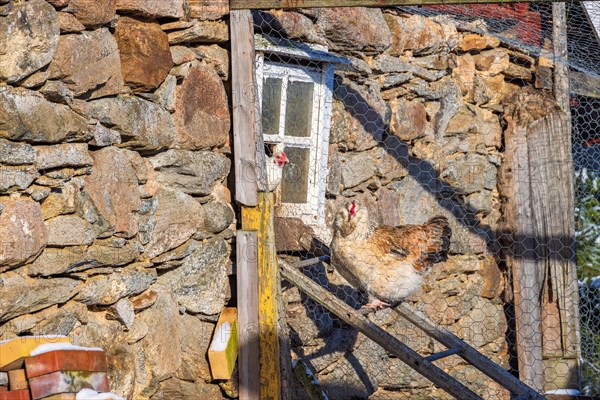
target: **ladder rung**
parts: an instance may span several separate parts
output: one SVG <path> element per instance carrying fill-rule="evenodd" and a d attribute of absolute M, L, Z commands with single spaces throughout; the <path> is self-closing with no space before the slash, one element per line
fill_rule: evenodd
<path fill-rule="evenodd" d="M 450 356 L 455 354 L 460 353 L 461 349 L 457 347 L 458 348 L 454 348 L 450 349 L 437 353 L 424 358 L 428 361 L 431 362 Z"/>
<path fill-rule="evenodd" d="M 311 266 L 319 263 L 324 261 L 328 261 L 329 260 L 329 256 L 319 256 L 321 257 L 310 258 L 312 259 L 303 260 L 293 264 L 293 267 L 297 268 L 301 268 Z"/>

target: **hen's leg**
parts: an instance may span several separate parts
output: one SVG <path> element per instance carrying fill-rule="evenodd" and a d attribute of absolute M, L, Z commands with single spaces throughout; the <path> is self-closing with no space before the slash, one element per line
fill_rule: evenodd
<path fill-rule="evenodd" d="M 373 300 L 369 302 L 369 303 L 362 306 L 363 309 L 367 309 L 375 311 L 386 308 L 391 306 L 391 304 L 382 301 L 378 299 L 373 299 Z"/>

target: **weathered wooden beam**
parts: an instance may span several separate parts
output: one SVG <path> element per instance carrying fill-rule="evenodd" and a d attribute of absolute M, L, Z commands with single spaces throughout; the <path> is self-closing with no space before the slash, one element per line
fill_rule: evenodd
<path fill-rule="evenodd" d="M 550 119 L 549 128 L 542 138 L 532 137 L 528 140 L 537 140 L 542 149 L 537 149 L 536 157 L 546 157 L 556 162 L 545 164 L 540 178 L 546 178 L 541 182 L 550 182 L 556 175 L 561 177 L 551 190 L 541 188 L 539 202 L 539 209 L 551 209 L 539 223 L 538 233 L 550 237 L 557 237 L 561 240 L 552 240 L 548 245 L 550 256 L 547 261 L 550 280 L 546 280 L 547 288 L 544 292 L 542 306 L 543 332 L 543 350 L 546 384 L 545 390 L 560 389 L 580 389 L 578 359 L 580 355 L 579 332 L 579 306 L 575 248 L 574 244 L 575 226 L 574 212 L 575 208 L 575 194 L 574 190 L 571 130 L 570 93 L 570 80 L 568 63 L 567 30 L 567 13 L 565 4 L 552 4 L 553 32 L 553 46 L 555 59 L 554 78 L 554 93 L 556 101 L 562 113 Z"/>
<path fill-rule="evenodd" d="M 501 4 L 523 2 L 518 0 L 230 0 L 230 9 L 234 10 L 245 9 L 284 9 L 307 8 L 346 7 L 386 7 L 397 6 L 420 5 L 470 4 Z M 567 0 L 533 0 L 532 3 L 540 3 L 563 2 Z"/>
<path fill-rule="evenodd" d="M 232 105 L 235 175 L 235 197 L 238 202 L 247 206 L 256 206 L 258 202 L 257 197 L 256 156 L 256 143 L 257 135 L 256 122 L 255 81 L 253 21 L 250 10 L 233 10 L 230 15 L 232 86 Z"/>
<path fill-rule="evenodd" d="M 577 387 L 577 368 L 572 361 L 577 359 L 578 343 L 577 283 L 575 269 L 574 228 L 573 171 L 569 133 L 570 117 L 557 106 L 557 100 L 548 93 L 525 89 L 515 92 L 505 103 L 505 118 L 507 125 L 504 135 L 505 148 L 500 187 L 505 204 L 506 231 L 512 235 L 512 246 L 507 249 L 506 262 L 513 275 L 513 285 L 517 352 L 520 379 L 538 391 Z M 569 367 L 566 372 L 560 372 L 566 378 L 560 383 L 552 375 L 557 359 Z M 558 93 L 562 103 L 568 101 L 564 93 Z"/>
<path fill-rule="evenodd" d="M 258 313 L 260 337 L 260 399 L 280 400 L 281 396 L 281 385 L 280 354 L 279 331 L 278 327 L 279 321 L 278 291 L 279 280 L 274 235 L 274 198 L 272 192 L 258 192 L 258 207 L 242 207 L 242 225 L 244 229 L 256 230 L 258 234 L 258 251 L 257 255 L 258 269 Z"/>
<path fill-rule="evenodd" d="M 570 71 L 569 74 L 570 91 L 575 94 L 588 97 L 596 98 L 600 98 L 600 77 L 590 73 L 586 73 L 577 71 Z"/>
<path fill-rule="evenodd" d="M 482 398 L 436 366 L 422 357 L 412 349 L 361 314 L 318 284 L 311 280 L 284 260 L 279 259 L 278 263 L 282 276 L 314 300 L 332 312 L 345 322 L 354 327 L 404 362 L 410 367 L 456 398 L 463 400 L 478 400 Z"/>
<path fill-rule="evenodd" d="M 239 400 L 260 400 L 259 349 L 258 297 L 258 268 L 257 264 L 258 236 L 256 231 L 238 230 L 236 236 L 237 272 L 237 298 L 241 299 L 238 303 L 238 358 L 239 380 Z"/>
<path fill-rule="evenodd" d="M 569 83 L 567 37 L 567 26 L 566 5 L 563 3 L 554 3 L 552 7 L 553 35 L 554 65 L 554 93 L 556 101 L 560 109 L 566 114 L 570 116 L 569 91 Z"/>
<path fill-rule="evenodd" d="M 534 129 L 541 125 L 548 113 L 560 113 L 550 95 L 530 90 L 519 90 L 506 99 L 504 114 L 507 125 L 504 133 L 505 149 L 500 184 L 502 195 L 506 199 L 504 215 L 505 221 L 505 230 L 511 234 L 511 246 L 505 249 L 505 257 L 507 266 L 512 273 L 516 338 L 519 378 L 528 385 L 539 391 L 543 391 L 545 384 L 542 356 L 542 332 L 541 297 L 545 273 L 543 261 L 537 250 L 540 238 L 534 233 L 536 228 L 533 195 L 533 190 L 552 188 L 549 183 L 539 180 L 535 170 L 545 163 L 552 162 L 552 158 L 533 159 L 529 147 L 536 145 L 528 140 Z M 537 165 L 533 170 L 531 165 Z"/>

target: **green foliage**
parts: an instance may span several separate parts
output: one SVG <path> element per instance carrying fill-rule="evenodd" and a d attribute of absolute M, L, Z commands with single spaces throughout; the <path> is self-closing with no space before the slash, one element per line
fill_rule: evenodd
<path fill-rule="evenodd" d="M 576 226 L 577 265 L 580 282 L 580 319 L 582 360 L 581 369 L 584 392 L 589 395 L 600 395 L 600 172 L 583 169 L 576 174 L 576 206 L 575 210 Z"/>
<path fill-rule="evenodd" d="M 579 279 L 589 278 L 600 275 L 600 172 L 590 172 L 585 169 L 577 172 L 576 183 L 576 206 L 575 210 L 576 228 L 577 258 L 578 273 Z"/>
<path fill-rule="evenodd" d="M 584 392 L 588 395 L 600 395 L 600 289 L 600 277 L 593 280 L 588 279 L 580 283 L 580 307 L 581 355 L 581 373 Z"/>

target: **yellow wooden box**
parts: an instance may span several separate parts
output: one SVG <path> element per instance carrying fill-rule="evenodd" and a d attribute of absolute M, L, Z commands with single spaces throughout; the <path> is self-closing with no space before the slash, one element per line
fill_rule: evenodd
<path fill-rule="evenodd" d="M 24 358 L 29 357 L 30 356 L 30 352 L 40 345 L 51 343 L 70 343 L 70 339 L 65 336 L 24 336 L 4 341 L 0 341 L 0 371 L 7 371 L 22 368 Z"/>
<path fill-rule="evenodd" d="M 224 308 L 217 323 L 208 353 L 208 358 L 213 379 L 222 379 L 226 380 L 231 378 L 237 357 L 238 351 L 237 314 L 237 308 Z"/>

